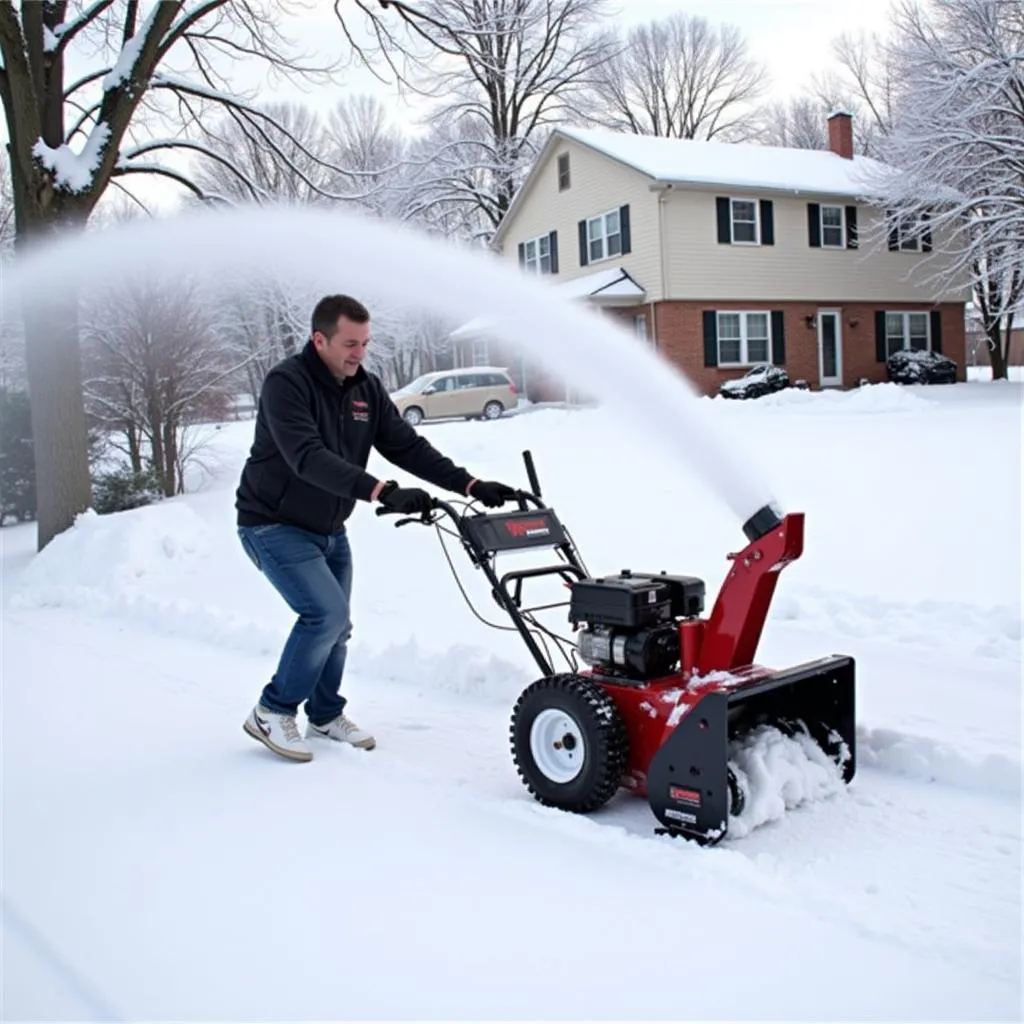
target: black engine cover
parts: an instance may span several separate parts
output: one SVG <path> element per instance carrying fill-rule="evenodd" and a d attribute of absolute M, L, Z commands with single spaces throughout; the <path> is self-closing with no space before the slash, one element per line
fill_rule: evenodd
<path fill-rule="evenodd" d="M 568 619 L 575 624 L 585 622 L 594 625 L 621 626 L 634 629 L 671 621 L 672 593 L 668 582 L 647 578 L 633 577 L 625 574 L 615 577 L 581 580 L 572 584 Z"/>

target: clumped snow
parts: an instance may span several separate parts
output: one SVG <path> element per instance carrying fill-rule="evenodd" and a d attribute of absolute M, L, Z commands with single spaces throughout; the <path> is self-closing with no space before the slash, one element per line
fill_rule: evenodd
<path fill-rule="evenodd" d="M 775 726 L 761 725 L 729 745 L 728 760 L 734 765 L 741 790 L 746 795 L 742 812 L 729 818 L 729 833 L 734 839 L 746 836 L 755 828 L 769 822 L 781 820 L 786 813 L 806 803 L 838 795 L 845 790 L 840 767 L 806 734 L 799 730 L 788 736 Z"/>
<path fill-rule="evenodd" d="M 57 147 L 51 147 L 39 138 L 32 149 L 33 154 L 45 167 L 54 172 L 56 187 L 72 192 L 81 192 L 89 188 L 102 157 L 102 152 L 110 137 L 110 127 L 104 122 L 99 122 L 90 131 L 80 151 L 76 152 L 67 143 Z"/>

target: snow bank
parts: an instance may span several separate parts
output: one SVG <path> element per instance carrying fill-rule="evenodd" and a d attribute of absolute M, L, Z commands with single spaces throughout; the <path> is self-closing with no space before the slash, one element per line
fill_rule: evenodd
<path fill-rule="evenodd" d="M 809 736 L 798 731 L 790 737 L 774 726 L 762 725 L 730 743 L 728 757 L 734 768 L 745 802 L 740 814 L 730 816 L 728 836 L 732 838 L 742 838 L 761 825 L 782 819 L 788 811 L 810 802 L 823 800 L 845 792 L 841 770 Z"/>
<path fill-rule="evenodd" d="M 771 615 L 774 620 L 790 621 L 821 632 L 874 641 L 883 641 L 912 646 L 923 646 L 952 654 L 1018 662 L 1022 660 L 1022 623 L 1020 606 L 1001 604 L 985 607 L 963 602 L 934 600 L 911 603 L 803 586 L 779 593 L 774 597 Z"/>
<path fill-rule="evenodd" d="M 91 510 L 78 516 L 72 528 L 55 537 L 27 566 L 11 599 L 14 606 L 63 606 L 105 608 L 133 593 L 142 593 L 163 577 L 184 573 L 202 575 L 210 549 L 207 527 L 201 517 L 185 502 L 168 501 L 141 508 L 102 516 Z"/>
<path fill-rule="evenodd" d="M 1021 762 L 1008 757 L 993 753 L 976 761 L 970 759 L 960 750 L 948 743 L 887 728 L 873 728 L 858 724 L 857 731 L 858 761 L 863 767 L 873 767 L 920 781 L 949 785 L 1000 794 L 1019 799 L 1021 792 Z"/>
<path fill-rule="evenodd" d="M 815 391 L 792 387 L 753 400 L 735 401 L 716 396 L 710 400 L 717 404 L 741 411 L 772 409 L 792 410 L 814 415 L 853 415 L 932 412 L 937 408 L 937 403 L 912 392 L 905 387 L 891 382 L 884 382 L 843 391 L 837 390 Z"/>
<path fill-rule="evenodd" d="M 353 671 L 378 682 L 391 681 L 411 683 L 429 691 L 443 691 L 485 699 L 506 702 L 512 701 L 532 679 L 520 666 L 504 660 L 481 648 L 463 644 L 432 651 L 423 649 L 413 636 L 407 642 L 374 649 L 366 645 L 354 646 L 348 662 Z"/>

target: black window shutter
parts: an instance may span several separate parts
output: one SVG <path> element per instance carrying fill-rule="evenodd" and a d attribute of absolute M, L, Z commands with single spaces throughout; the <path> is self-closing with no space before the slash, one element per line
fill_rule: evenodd
<path fill-rule="evenodd" d="M 587 220 L 580 220 L 578 224 L 579 250 L 579 258 L 581 266 L 587 266 L 589 262 L 588 255 Z"/>
<path fill-rule="evenodd" d="M 941 315 L 939 310 L 931 310 L 930 316 L 931 350 L 936 353 L 942 353 L 942 342 Z"/>
<path fill-rule="evenodd" d="M 820 218 L 820 204 L 814 203 L 807 203 L 808 219 L 808 234 L 809 246 L 814 247 L 821 247 Z"/>
<path fill-rule="evenodd" d="M 765 245 L 774 245 L 773 201 L 769 200 L 760 200 L 761 238 L 761 243 Z"/>
<path fill-rule="evenodd" d="M 620 225 L 621 245 L 622 255 L 627 254 L 631 252 L 630 211 L 630 206 L 627 204 L 620 207 Z"/>
<path fill-rule="evenodd" d="M 888 237 L 888 249 L 891 251 L 897 251 L 899 248 L 899 243 L 898 222 L 894 221 L 889 230 Z M 891 211 L 888 216 L 892 216 Z"/>
<path fill-rule="evenodd" d="M 704 365 L 711 367 L 718 365 L 717 314 L 715 310 L 704 310 L 703 315 L 704 357 Z"/>
<path fill-rule="evenodd" d="M 731 244 L 731 211 L 730 200 L 726 197 L 716 197 L 717 221 L 718 242 L 724 244 Z"/>
<path fill-rule="evenodd" d="M 549 235 L 549 246 L 551 273 L 554 274 L 558 273 L 558 246 L 557 231 L 551 231 Z"/>
<path fill-rule="evenodd" d="M 772 354 L 771 358 L 774 365 L 781 366 L 785 365 L 786 356 L 785 343 L 784 310 L 772 310 L 771 315 L 771 332 Z"/>
<path fill-rule="evenodd" d="M 859 247 L 857 214 L 857 208 L 854 204 L 845 207 L 846 231 L 846 247 L 849 249 L 856 249 Z"/>
<path fill-rule="evenodd" d="M 875 315 L 876 355 L 876 361 L 883 363 L 886 362 L 886 315 L 884 310 L 876 310 Z"/>
<path fill-rule="evenodd" d="M 520 266 L 525 265 L 525 243 L 518 243 L 518 261 Z"/>
<path fill-rule="evenodd" d="M 932 237 L 930 228 L 927 225 L 930 219 L 928 214 L 926 213 L 922 215 L 922 222 L 926 225 L 923 231 L 921 245 L 923 253 L 932 251 Z"/>

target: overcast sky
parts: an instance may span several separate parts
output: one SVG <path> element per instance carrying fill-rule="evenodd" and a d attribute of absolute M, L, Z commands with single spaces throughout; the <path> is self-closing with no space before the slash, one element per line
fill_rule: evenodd
<path fill-rule="evenodd" d="M 736 24 L 747 40 L 752 56 L 766 66 L 771 79 L 773 95 L 782 98 L 800 94 L 814 72 L 825 70 L 831 63 L 831 42 L 844 31 L 886 32 L 890 0 L 705 0 L 611 0 L 609 7 L 617 24 L 627 26 L 648 22 L 678 12 L 702 16 L 714 24 Z M 345 72 L 340 86 L 303 93 L 275 88 L 275 99 L 296 98 L 322 109 L 332 106 L 341 92 L 373 92 L 391 105 L 396 119 L 410 126 L 423 111 L 399 108 L 394 93 L 363 68 Z M 305 49 L 328 55 L 342 42 L 331 2 L 324 0 L 321 8 L 288 23 L 287 34 Z"/>

